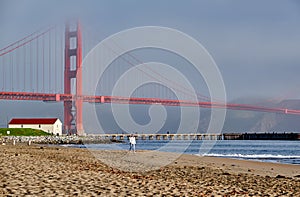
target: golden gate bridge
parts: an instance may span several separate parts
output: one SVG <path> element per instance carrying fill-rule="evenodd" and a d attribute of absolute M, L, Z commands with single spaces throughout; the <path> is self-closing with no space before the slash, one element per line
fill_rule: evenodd
<path fill-rule="evenodd" d="M 0 50 L 0 71 L 2 80 L 0 80 L 0 99 L 5 100 L 49 101 L 58 102 L 63 102 L 64 112 L 64 131 L 72 131 L 79 135 L 83 134 L 82 112 L 83 102 L 96 103 L 142 104 L 147 105 L 158 104 L 168 106 L 181 106 L 211 108 L 221 108 L 235 110 L 243 110 L 276 113 L 300 115 L 300 110 L 259 106 L 253 105 L 218 102 L 212 102 L 209 97 L 197 94 L 199 101 L 171 99 L 165 98 L 127 97 L 118 96 L 92 95 L 83 95 L 82 90 L 82 74 L 83 42 L 80 22 L 74 23 L 66 23 L 65 28 L 64 38 L 60 37 L 59 28 L 55 26 L 35 32 L 1 49 Z M 181 91 L 188 94 L 188 90 L 176 82 L 171 82 Z M 130 58 L 140 63 L 142 63 L 139 59 L 129 53 Z M 167 79 L 159 73 L 152 70 L 153 73 L 158 77 Z M 122 59 L 127 63 L 134 66 L 128 59 Z M 71 86 L 73 81 L 75 81 L 75 85 Z M 148 76 L 152 74 L 146 73 Z M 59 89 L 63 86 L 63 90 Z"/>

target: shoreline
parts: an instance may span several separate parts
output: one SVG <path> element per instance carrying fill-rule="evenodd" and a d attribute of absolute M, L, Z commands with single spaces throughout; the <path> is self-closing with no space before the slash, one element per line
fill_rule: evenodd
<path fill-rule="evenodd" d="M 103 138 L 98 136 L 83 136 L 85 137 L 79 136 L 0 136 L 0 144 L 6 144 L 10 145 L 14 143 L 19 144 L 29 144 L 27 143 L 33 144 L 40 145 L 59 146 L 72 147 L 76 148 L 81 145 L 83 146 L 87 145 L 112 144 L 122 144 L 126 141 L 121 141 Z M 300 165 L 300 163 L 282 162 L 281 161 L 282 158 L 277 158 L 275 157 L 281 155 L 274 155 L 274 157 L 270 156 L 270 158 L 249 158 L 243 156 L 248 156 L 255 157 L 251 155 L 234 156 L 220 155 L 221 156 L 215 155 L 217 156 L 211 155 L 201 155 L 190 153 L 181 153 L 184 154 L 195 155 L 200 157 L 204 156 L 222 158 L 234 159 L 241 160 L 250 161 L 254 161 L 266 163 L 273 163 L 297 165 Z M 291 158 L 286 157 L 289 159 L 294 157 L 290 155 Z M 102 150 L 96 148 L 94 150 Z M 298 159 L 299 156 L 294 156 Z"/>
<path fill-rule="evenodd" d="M 229 195 L 244 196 L 251 195 L 260 196 L 266 194 L 273 196 L 278 195 L 289 195 L 295 196 L 300 195 L 300 165 L 278 164 L 213 157 L 201 157 L 193 155 L 169 153 L 154 151 L 139 151 L 132 153 L 125 151 L 112 151 L 104 150 L 92 152 L 87 149 L 56 146 L 44 146 L 36 144 L 30 146 L 19 144 L 15 146 L 10 145 L 0 146 L 0 161 L 3 165 L 0 169 L 0 195 L 32 195 L 36 196 L 63 195 L 76 195 L 83 196 L 100 195 L 113 196 L 136 195 L 140 196 L 147 195 L 169 195 L 186 196 Z"/>
<path fill-rule="evenodd" d="M 219 158 L 236 160 L 247 161 L 252 161 L 262 163 L 280 164 L 284 164 L 291 165 L 300 166 L 300 164 L 294 163 L 285 163 L 278 161 L 272 161 L 261 159 L 246 159 L 241 157 L 241 158 L 225 156 L 217 156 L 203 155 L 187 153 L 183 153 L 181 154 L 187 155 L 191 155 L 199 157 L 206 157 Z M 83 146 L 85 146 L 85 144 L 40 144 L 38 145 L 52 146 L 56 146 L 60 147 L 60 146 L 68 148 L 78 148 L 91 149 Z M 152 151 L 150 150 L 145 150 L 141 149 L 138 151 Z M 98 151 L 99 150 L 100 151 L 104 149 L 92 149 Z M 125 149 L 121 149 L 118 151 L 126 151 Z M 175 152 L 164 152 L 166 153 L 177 153 Z M 81 145 L 84 147 L 79 147 L 77 146 Z M 115 151 L 112 149 L 108 151 Z M 163 152 L 164 151 L 157 151 L 159 152 Z M 111 143 L 112 144 L 115 142 Z M 118 144 L 117 142 L 116 144 Z"/>
<path fill-rule="evenodd" d="M 300 156 L 296 156 L 288 155 L 289 156 L 281 155 L 266 155 L 266 157 L 261 157 L 255 158 L 255 155 L 245 155 L 239 154 L 241 155 L 240 157 L 238 156 L 222 155 L 221 154 L 217 155 L 212 155 L 208 154 L 204 155 L 201 155 L 197 153 L 188 153 L 184 152 L 186 153 L 178 153 L 180 154 L 184 154 L 193 155 L 201 157 L 205 156 L 210 157 L 224 158 L 240 160 L 251 161 L 264 162 L 269 163 L 273 163 L 277 164 L 277 163 L 281 164 L 300 165 L 300 163 L 283 162 L 280 160 L 285 159 L 300 159 Z M 90 144 L 52 144 L 54 145 L 63 146 L 72 148 L 80 148 L 78 146 L 82 146 L 81 148 L 85 148 L 95 150 L 102 150 L 104 149 L 99 148 L 87 147 L 84 145 L 99 145 L 99 143 L 97 144 L 92 144 L 94 143 Z M 118 145 L 123 143 L 116 143 L 113 142 L 108 144 L 116 144 Z M 152 150 L 144 149 L 140 149 L 139 150 L 146 151 L 150 151 Z M 128 150 L 127 149 L 127 147 L 123 149 L 122 148 L 116 150 Z M 109 149 L 109 146 L 108 148 L 104 150 L 115 150 L 117 149 Z M 177 153 L 175 152 L 171 152 L 171 151 L 168 153 Z M 280 156 L 277 158 L 275 157 Z"/>

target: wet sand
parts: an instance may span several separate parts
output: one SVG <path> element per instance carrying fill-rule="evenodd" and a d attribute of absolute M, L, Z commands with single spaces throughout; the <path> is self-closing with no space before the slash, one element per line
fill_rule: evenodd
<path fill-rule="evenodd" d="M 139 151 L 135 153 L 130 153 L 126 151 L 90 151 L 86 149 L 57 147 L 49 147 L 38 145 L 27 146 L 19 144 L 15 146 L 9 145 L 0 146 L 0 196 L 93 196 L 212 196 L 279 196 L 300 196 L 300 165 L 293 165 L 269 163 L 209 157 L 201 157 L 190 155 L 182 155 L 152 151 Z"/>

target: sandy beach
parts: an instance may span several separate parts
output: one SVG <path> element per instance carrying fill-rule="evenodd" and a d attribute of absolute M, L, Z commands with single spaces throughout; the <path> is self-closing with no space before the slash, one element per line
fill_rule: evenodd
<path fill-rule="evenodd" d="M 71 148 L 52 146 L 33 145 L 29 146 L 17 144 L 16 146 L 0 145 L 0 196 L 125 196 L 240 196 L 300 196 L 300 165 L 292 165 L 249 161 L 210 157 L 201 157 L 190 155 L 181 155 L 152 151 L 139 151 L 135 153 L 130 153 L 126 151 L 95 151 L 91 152 L 87 149 Z"/>

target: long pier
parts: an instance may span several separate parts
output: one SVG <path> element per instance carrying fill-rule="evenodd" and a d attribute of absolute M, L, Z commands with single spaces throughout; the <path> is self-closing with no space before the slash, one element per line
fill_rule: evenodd
<path fill-rule="evenodd" d="M 204 140 L 266 140 L 300 140 L 300 133 L 244 133 L 237 133 L 215 134 L 205 134 L 195 133 L 193 134 L 134 134 L 137 140 Z M 101 143 L 122 142 L 128 139 L 131 134 L 90 134 L 86 136 L 69 135 L 69 136 L 62 135 L 64 136 L 0 136 L 0 144 L 13 143 L 27 143 L 32 142 L 38 144 L 94 144 Z"/>
<path fill-rule="evenodd" d="M 186 134 L 184 133 L 180 134 L 176 133 L 178 134 L 134 134 L 135 138 L 138 140 L 300 140 L 300 133 L 235 133 L 215 134 L 210 134 L 212 133 L 206 134 L 194 133 Z M 128 140 L 131 134 L 97 134 L 99 135 L 94 135 L 103 139 L 118 140 L 122 141 L 123 140 Z"/>
<path fill-rule="evenodd" d="M 222 140 L 223 136 L 222 134 L 134 134 L 137 140 Z M 110 138 L 113 140 L 121 140 L 128 139 L 130 135 L 125 134 L 108 134 L 110 135 L 105 134 L 104 137 L 106 138 Z"/>

